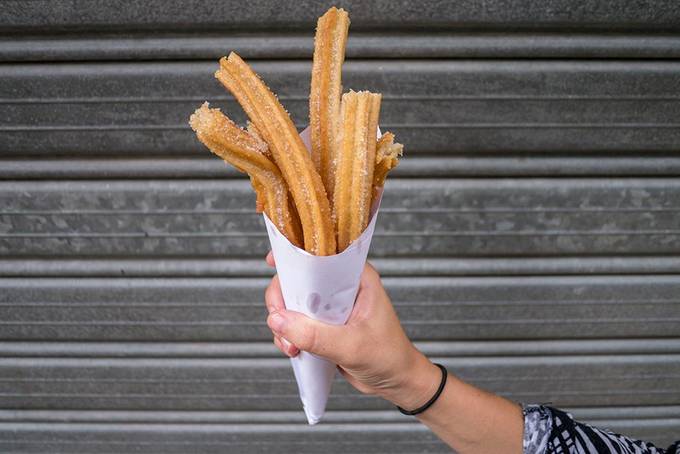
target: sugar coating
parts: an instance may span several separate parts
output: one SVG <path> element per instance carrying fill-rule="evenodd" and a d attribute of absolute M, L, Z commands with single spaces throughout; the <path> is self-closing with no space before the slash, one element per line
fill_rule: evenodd
<path fill-rule="evenodd" d="M 375 170 L 374 173 L 373 184 L 374 188 L 383 187 L 388 172 L 399 164 L 399 158 L 403 153 L 403 145 L 399 143 L 394 143 L 394 135 L 390 132 L 386 132 L 380 139 L 377 145 Z"/>
<path fill-rule="evenodd" d="M 228 58 L 221 61 L 221 71 L 229 73 L 229 77 L 223 78 L 218 77 L 236 97 L 268 145 L 274 159 L 292 195 L 302 223 L 305 247 L 310 253 L 325 255 L 335 253 L 335 240 L 330 222 L 330 210 L 321 179 L 289 116 L 271 92 L 261 80 L 236 54 L 232 53 Z"/>
<path fill-rule="evenodd" d="M 349 24 L 348 14 L 343 9 L 331 8 L 318 20 L 315 38 L 315 44 L 309 104 L 310 111 L 311 155 L 316 169 L 320 175 L 329 200 L 332 206 L 335 180 L 335 157 L 338 153 L 340 126 L 341 94 L 342 90 L 341 79 L 341 73 Z"/>
<path fill-rule="evenodd" d="M 373 195 L 373 180 L 376 156 L 376 135 L 381 96 L 366 91 L 356 92 L 351 90 L 343 95 L 342 104 L 343 138 L 336 171 L 334 208 L 338 237 L 338 248 L 340 252 L 359 237 L 368 224 L 371 203 Z"/>
<path fill-rule="evenodd" d="M 199 139 L 215 154 L 220 157 L 240 171 L 248 173 L 257 196 L 258 202 L 264 205 L 264 210 L 280 231 L 294 244 L 302 245 L 301 239 L 297 237 L 295 223 L 296 221 L 288 209 L 288 188 L 276 165 L 263 153 L 267 145 L 254 137 L 248 132 L 239 127 L 217 109 L 210 109 L 208 103 L 205 103 L 190 116 L 190 124 L 196 132 Z"/>

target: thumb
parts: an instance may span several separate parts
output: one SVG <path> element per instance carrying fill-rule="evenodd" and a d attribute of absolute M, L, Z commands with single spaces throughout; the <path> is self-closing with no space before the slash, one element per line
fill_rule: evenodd
<path fill-rule="evenodd" d="M 352 337 L 346 334 L 347 327 L 343 325 L 332 325 L 315 320 L 299 312 L 284 310 L 280 310 L 271 313 L 268 317 L 267 324 L 274 333 L 284 338 L 300 349 L 326 358 L 341 365 L 347 355 L 347 342 L 340 342 L 343 338 L 347 339 Z"/>

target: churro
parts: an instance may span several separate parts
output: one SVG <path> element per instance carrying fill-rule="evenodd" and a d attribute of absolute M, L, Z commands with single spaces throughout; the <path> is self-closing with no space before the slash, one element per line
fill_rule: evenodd
<path fill-rule="evenodd" d="M 388 172 L 398 165 L 399 159 L 403 151 L 403 145 L 399 143 L 394 143 L 394 134 L 390 132 L 385 132 L 378 141 L 376 151 L 376 158 L 373 181 L 374 188 L 378 188 L 384 186 L 385 180 Z"/>
<path fill-rule="evenodd" d="M 253 189 L 256 195 L 256 212 L 261 213 L 265 211 L 266 201 L 265 187 L 261 184 L 259 180 L 252 176 L 249 176 Z M 244 170 L 236 169 L 242 172 Z"/>
<path fill-rule="evenodd" d="M 274 159 L 291 193 L 301 221 L 305 248 L 309 252 L 315 255 L 333 255 L 336 251 L 336 244 L 329 203 L 321 178 L 315 168 L 311 158 L 288 114 L 269 89 L 246 63 L 236 54 L 232 52 L 229 57 L 220 59 L 220 68 L 215 74 L 218 79 L 235 97 L 268 145 Z"/>
<path fill-rule="evenodd" d="M 398 165 L 403 146 L 395 142 L 393 133 L 386 132 L 380 139 L 376 139 L 381 100 L 381 95 L 365 91 L 342 93 L 341 75 L 349 26 L 348 13 L 332 6 L 317 22 L 309 104 L 311 150 L 307 150 L 290 117 L 276 97 L 254 71 L 234 52 L 222 58 L 215 76 L 233 95 L 250 118 L 245 130 L 237 126 L 217 109 L 209 109 L 207 103 L 192 115 L 190 122 L 198 137 L 211 151 L 249 175 L 256 197 L 256 211 L 263 211 L 290 241 L 314 255 L 332 255 L 343 251 L 362 234 L 368 225 L 371 207 L 384 184 L 388 172 Z"/>
<path fill-rule="evenodd" d="M 264 211 L 270 219 L 285 236 L 295 245 L 302 246 L 302 240 L 301 231 L 297 214 L 291 208 L 288 196 L 288 189 L 278 168 L 265 154 L 267 146 L 249 133 L 236 125 L 217 109 L 209 109 L 207 101 L 190 116 L 190 124 L 200 141 L 210 149 L 213 153 L 232 165 L 240 171 L 248 174 L 257 196 L 257 208 Z"/>
<path fill-rule="evenodd" d="M 350 243 L 360 236 L 368 224 L 373 193 L 373 183 L 376 154 L 376 137 L 381 99 L 381 95 L 365 91 L 359 92 L 351 91 L 343 94 L 341 107 L 342 121 L 341 145 L 337 159 L 334 194 L 334 212 L 337 232 L 338 252 L 342 252 Z"/>
<path fill-rule="evenodd" d="M 250 134 L 251 136 L 262 144 L 265 151 L 263 152 L 267 157 L 272 157 L 268 147 L 266 143 L 260 134 L 256 127 L 252 122 L 248 121 L 247 124 L 246 129 Z"/>
<path fill-rule="evenodd" d="M 345 49 L 350 21 L 346 11 L 332 7 L 317 22 L 309 103 L 311 142 L 311 153 L 315 166 L 323 181 L 331 206 L 333 201 L 334 180 L 337 149 L 339 145 L 340 111 L 342 89 L 341 80 L 341 72 L 345 54 Z"/>

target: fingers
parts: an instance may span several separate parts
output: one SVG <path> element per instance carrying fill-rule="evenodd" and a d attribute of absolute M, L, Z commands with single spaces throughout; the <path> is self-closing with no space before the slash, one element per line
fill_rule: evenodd
<path fill-rule="evenodd" d="M 274 336 L 274 343 L 279 350 L 286 355 L 290 357 L 296 357 L 300 350 L 285 339 L 278 336 Z"/>
<path fill-rule="evenodd" d="M 265 292 L 265 301 L 268 312 L 270 313 L 281 310 L 285 310 L 284 300 L 281 292 L 279 278 L 278 280 L 278 275 L 275 275 Z M 276 335 L 274 337 L 274 343 L 281 352 L 290 357 L 293 357 L 299 354 L 299 349 L 284 338 Z"/>
<path fill-rule="evenodd" d="M 284 299 L 282 294 L 279 280 L 277 275 L 275 275 L 267 288 L 265 292 L 265 302 L 268 312 L 270 313 L 281 310 L 285 310 L 285 306 Z"/>
<path fill-rule="evenodd" d="M 340 325 L 330 325 L 310 318 L 299 312 L 282 310 L 270 313 L 267 321 L 268 325 L 276 335 L 286 339 L 298 348 L 327 358 L 339 364 L 344 363 L 353 350 L 352 343 L 352 337 L 347 333 L 348 327 Z"/>
<path fill-rule="evenodd" d="M 362 272 L 360 279 L 360 284 L 354 306 L 348 322 L 349 325 L 354 325 L 363 321 L 370 320 L 380 316 L 377 314 L 383 314 L 386 309 L 389 310 L 391 306 L 389 298 L 383 286 L 378 273 L 371 265 L 367 263 Z"/>
<path fill-rule="evenodd" d="M 296 356 L 301 349 L 327 358 L 339 364 L 346 363 L 354 350 L 351 344 L 352 336 L 347 335 L 351 327 L 331 325 L 314 320 L 298 312 L 286 310 L 278 276 L 276 274 L 265 292 L 265 302 L 269 315 L 267 322 L 274 335 L 274 343 L 278 349 L 288 356 Z M 367 265 L 362 273 L 360 286 L 367 290 L 372 287 L 381 287 L 379 275 L 372 266 Z M 270 251 L 266 259 L 268 264 L 273 265 L 273 258 Z"/>
<path fill-rule="evenodd" d="M 266 263 L 271 267 L 275 267 L 275 263 L 272 251 L 269 251 L 265 259 Z"/>
<path fill-rule="evenodd" d="M 355 311 L 357 305 L 361 306 L 363 300 L 368 300 L 372 303 L 378 302 L 385 293 L 379 274 L 371 265 L 367 263 L 364 268 L 361 275 L 357 298 L 355 305 Z"/>
<path fill-rule="evenodd" d="M 380 277 L 377 271 L 370 263 L 366 262 L 360 278 L 360 287 L 372 287 L 377 285 L 381 285 Z"/>

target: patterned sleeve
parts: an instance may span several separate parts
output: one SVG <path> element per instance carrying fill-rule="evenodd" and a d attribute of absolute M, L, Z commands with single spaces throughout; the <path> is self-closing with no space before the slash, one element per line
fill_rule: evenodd
<path fill-rule="evenodd" d="M 571 415 L 551 407 L 535 405 L 526 405 L 523 410 L 525 419 L 523 444 L 524 454 L 620 454 L 629 453 L 652 454 L 680 454 L 680 440 L 665 450 L 656 447 L 650 443 L 636 440 L 582 423 L 573 420 Z"/>

